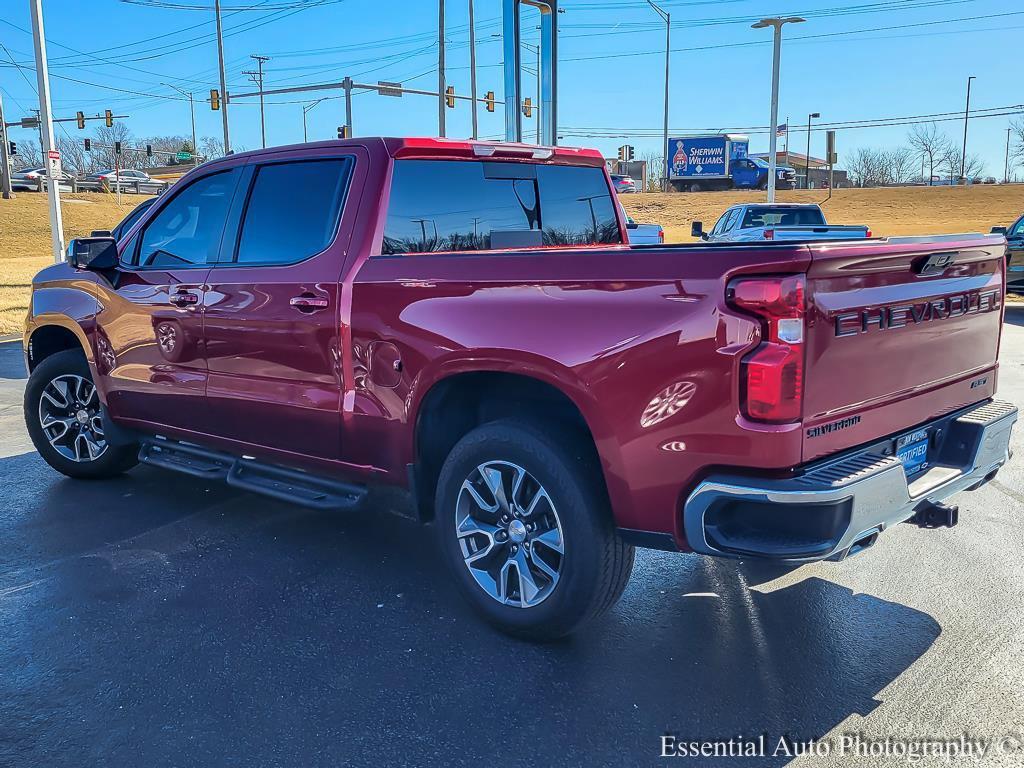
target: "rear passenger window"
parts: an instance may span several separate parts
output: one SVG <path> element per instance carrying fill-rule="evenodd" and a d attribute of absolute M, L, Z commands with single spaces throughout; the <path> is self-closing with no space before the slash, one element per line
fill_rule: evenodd
<path fill-rule="evenodd" d="M 253 181 L 242 224 L 235 261 L 240 264 L 293 264 L 322 252 L 334 238 L 350 173 L 351 162 L 346 159 L 324 159 L 259 166 Z"/>
<path fill-rule="evenodd" d="M 382 249 L 383 254 L 484 250 L 549 245 L 580 245 L 622 242 L 615 210 L 615 202 L 602 169 L 598 168 L 490 161 L 400 160 L 395 162 Z"/>

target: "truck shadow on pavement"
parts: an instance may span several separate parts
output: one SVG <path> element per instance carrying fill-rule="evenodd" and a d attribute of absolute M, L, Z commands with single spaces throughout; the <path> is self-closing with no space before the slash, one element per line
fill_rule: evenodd
<path fill-rule="evenodd" d="M 78 482 L 59 478 L 35 454 L 0 459 L 0 477 L 9 478 L 0 500 L 0 625 L 5 628 L 0 647 L 1 764 L 268 765 L 643 765 L 659 763 L 662 735 L 700 741 L 766 735 L 771 749 L 783 734 L 799 742 L 822 737 L 850 716 L 870 713 L 884 689 L 929 649 L 941 630 L 928 614 L 835 585 L 815 571 L 799 582 L 770 592 L 752 591 L 747 572 L 730 562 L 642 551 L 625 597 L 608 616 L 564 642 L 539 647 L 507 638 L 482 625 L 455 594 L 434 543 L 434 528 L 370 511 L 348 517 L 308 512 L 144 467 L 114 481 Z M 671 761 L 676 764 L 785 766 L 789 756 Z"/>

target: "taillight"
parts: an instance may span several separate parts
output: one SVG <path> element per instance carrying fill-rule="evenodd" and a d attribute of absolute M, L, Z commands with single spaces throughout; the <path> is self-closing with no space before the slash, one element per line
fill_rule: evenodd
<path fill-rule="evenodd" d="M 871 229 L 869 227 L 866 232 L 866 238 L 870 238 L 873 236 L 872 233 Z"/>
<path fill-rule="evenodd" d="M 658 234 L 658 238 L 660 243 L 664 243 L 665 241 L 665 234 L 663 229 L 659 227 Z"/>
<path fill-rule="evenodd" d="M 774 229 L 765 229 L 763 235 L 765 240 L 774 240 Z"/>
<path fill-rule="evenodd" d="M 741 399 L 744 415 L 753 420 L 776 423 L 799 421 L 802 413 L 804 361 L 805 279 L 801 274 L 781 277 L 740 278 L 729 284 L 728 299 L 731 305 L 760 319 L 762 323 L 762 343 L 741 361 Z"/>

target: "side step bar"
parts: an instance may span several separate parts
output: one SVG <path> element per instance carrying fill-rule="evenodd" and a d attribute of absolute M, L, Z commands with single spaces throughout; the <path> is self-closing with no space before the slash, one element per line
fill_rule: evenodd
<path fill-rule="evenodd" d="M 187 443 L 161 439 L 142 441 L 139 453 L 139 462 L 211 480 L 221 480 L 234 487 L 313 509 L 324 510 L 354 510 L 361 505 L 367 494 L 367 487 L 314 475 L 301 471 L 245 458 Z"/>

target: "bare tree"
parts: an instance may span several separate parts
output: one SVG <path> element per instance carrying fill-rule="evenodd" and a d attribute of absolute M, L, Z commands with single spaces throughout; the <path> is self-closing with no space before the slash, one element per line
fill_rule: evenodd
<path fill-rule="evenodd" d="M 889 161 L 888 155 L 885 151 L 874 148 L 859 148 L 850 155 L 850 159 L 846 162 L 848 175 L 855 185 L 859 187 L 871 187 L 884 185 L 890 182 Z"/>
<path fill-rule="evenodd" d="M 207 160 L 218 158 L 224 155 L 224 145 L 221 139 L 211 136 L 205 136 L 200 141 L 200 154 Z"/>
<path fill-rule="evenodd" d="M 43 163 L 40 145 L 38 141 L 30 139 L 25 141 L 18 141 L 17 146 L 18 154 L 13 159 L 15 165 L 22 168 L 33 167 L 41 167 Z"/>
<path fill-rule="evenodd" d="M 945 135 L 941 133 L 934 122 L 926 124 L 916 124 L 910 131 L 908 135 L 908 142 L 911 148 L 916 151 L 919 157 L 924 157 L 928 166 L 928 182 L 930 185 L 935 174 L 936 166 L 940 164 L 940 160 L 950 148 L 950 141 Z"/>
<path fill-rule="evenodd" d="M 962 163 L 962 149 L 952 144 L 943 151 L 937 163 L 937 167 L 943 172 L 943 177 L 949 179 L 949 184 L 955 184 L 959 180 L 962 166 L 965 178 L 970 179 L 976 178 L 984 173 L 984 163 L 978 155 L 968 155 L 966 161 Z"/>
<path fill-rule="evenodd" d="M 887 183 L 894 184 L 905 184 L 913 178 L 917 169 L 917 159 L 914 152 L 910 147 L 901 146 L 885 153 Z"/>
<path fill-rule="evenodd" d="M 94 130 L 92 141 L 92 162 L 95 168 L 102 170 L 114 168 L 115 164 L 121 167 L 134 167 L 139 162 L 130 149 L 133 145 L 134 137 L 129 128 L 123 123 L 115 122 L 111 127 L 102 126 Z M 115 142 L 122 142 L 122 154 L 119 159 L 115 157 Z"/>
<path fill-rule="evenodd" d="M 1010 121 L 1011 134 L 1013 138 L 1013 142 L 1010 150 L 1011 166 L 1018 164 L 1024 164 L 1024 119 L 1018 118 Z"/>
<path fill-rule="evenodd" d="M 86 173 L 92 170 L 90 166 L 91 159 L 85 151 L 83 141 L 72 139 L 65 135 L 61 135 L 56 138 L 57 147 L 61 155 L 62 166 L 65 171 L 79 174 Z"/>
<path fill-rule="evenodd" d="M 647 166 L 647 188 L 643 191 L 660 191 L 665 168 L 663 152 L 651 151 L 641 156 L 641 159 L 645 161 Z"/>

